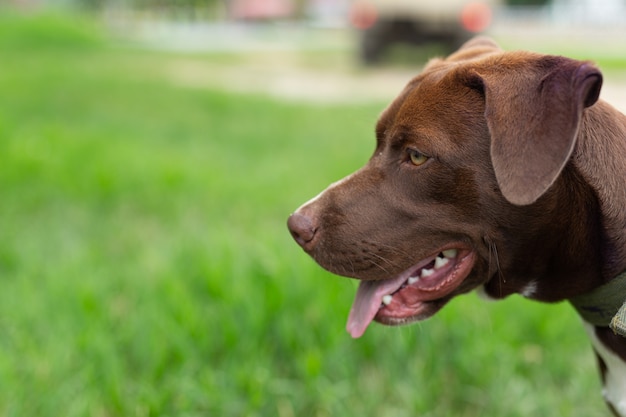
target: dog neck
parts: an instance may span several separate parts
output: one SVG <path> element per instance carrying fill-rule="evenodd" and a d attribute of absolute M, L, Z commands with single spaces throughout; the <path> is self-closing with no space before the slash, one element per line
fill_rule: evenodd
<path fill-rule="evenodd" d="M 587 182 L 593 188 L 599 199 L 604 234 L 603 239 L 602 280 L 605 284 L 626 270 L 626 211 L 624 207 L 626 203 L 626 188 L 624 180 L 626 174 L 626 117 L 606 102 L 600 101 L 585 111 L 580 128 L 576 149 L 572 158 L 575 165 Z M 597 126 L 603 126 L 603 131 L 597 130 Z"/>

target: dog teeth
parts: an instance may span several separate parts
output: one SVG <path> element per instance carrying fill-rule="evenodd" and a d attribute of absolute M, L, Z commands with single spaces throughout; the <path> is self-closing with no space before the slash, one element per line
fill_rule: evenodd
<path fill-rule="evenodd" d="M 421 269 L 421 271 L 417 271 L 414 276 L 409 277 L 408 280 L 399 288 L 402 289 L 408 285 L 412 285 L 418 282 L 422 278 L 428 277 L 433 275 L 436 271 L 440 269 L 449 263 L 451 259 L 457 258 L 458 253 L 458 249 L 449 249 L 443 251 L 437 256 L 435 258 L 434 265 L 431 269 L 425 268 Z M 385 295 L 382 300 L 382 304 L 388 305 L 391 303 L 392 295 Z"/>
<path fill-rule="evenodd" d="M 449 259 L 445 258 L 446 257 L 442 258 L 438 256 L 437 256 L 435 260 L 434 269 L 439 269 L 444 266 L 449 262 Z"/>
<path fill-rule="evenodd" d="M 382 303 L 385 305 L 389 305 L 392 301 L 392 295 L 389 295 L 389 294 L 382 297 Z"/>
<path fill-rule="evenodd" d="M 433 275 L 435 271 L 433 270 L 435 269 L 429 269 L 424 268 L 421 272 L 421 278 L 427 277 Z"/>

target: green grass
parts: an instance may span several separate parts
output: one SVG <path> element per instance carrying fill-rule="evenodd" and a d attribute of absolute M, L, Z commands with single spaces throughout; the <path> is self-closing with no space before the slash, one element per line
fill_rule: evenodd
<path fill-rule="evenodd" d="M 79 22 L 16 19 L 3 29 L 0 48 L 0 416 L 380 416 L 606 416 L 590 346 L 572 309 L 568 305 L 545 306 L 516 298 L 490 305 L 472 295 L 457 299 L 430 321 L 396 330 L 374 325 L 361 340 L 352 341 L 343 329 L 356 284 L 323 272 L 293 243 L 284 226 L 288 213 L 323 187 L 363 164 L 373 148 L 373 124 L 384 103 L 327 106 L 287 103 L 260 97 L 178 87 L 153 71 L 176 60 L 177 56 L 111 48 L 98 34 Z"/>

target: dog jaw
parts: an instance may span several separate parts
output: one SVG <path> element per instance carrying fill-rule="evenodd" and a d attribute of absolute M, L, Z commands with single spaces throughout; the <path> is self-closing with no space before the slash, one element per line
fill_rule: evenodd
<path fill-rule="evenodd" d="M 393 278 L 375 281 L 361 281 L 348 319 L 347 330 L 354 338 L 361 337 L 372 320 L 389 325 L 398 325 L 428 318 L 440 309 L 449 300 L 445 298 L 456 290 L 470 273 L 473 267 L 475 259 L 474 252 L 463 248 L 453 248 L 437 251 L 437 256 L 430 256 Z"/>

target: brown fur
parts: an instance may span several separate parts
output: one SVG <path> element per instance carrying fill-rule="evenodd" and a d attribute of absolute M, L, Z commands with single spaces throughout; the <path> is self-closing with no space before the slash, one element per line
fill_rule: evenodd
<path fill-rule="evenodd" d="M 323 267 L 335 273 L 364 280 L 391 278 L 451 243 L 472 250 L 477 256 L 472 272 L 452 293 L 429 304 L 429 310 L 420 319 L 433 314 L 453 297 L 482 285 L 490 297 L 501 298 L 533 286 L 529 297 L 550 303 L 590 292 L 626 269 L 626 117 L 598 98 L 603 76 L 593 64 L 560 57 L 524 52 L 504 52 L 486 38 L 476 38 L 450 57 L 431 61 L 420 75 L 414 78 L 382 114 L 376 126 L 376 149 L 366 166 L 299 209 L 289 220 L 290 230 L 300 245 Z M 428 162 L 421 166 L 411 165 L 406 156 L 410 148 L 429 156 Z M 626 339 L 606 337 L 610 348 L 626 359 Z"/>

